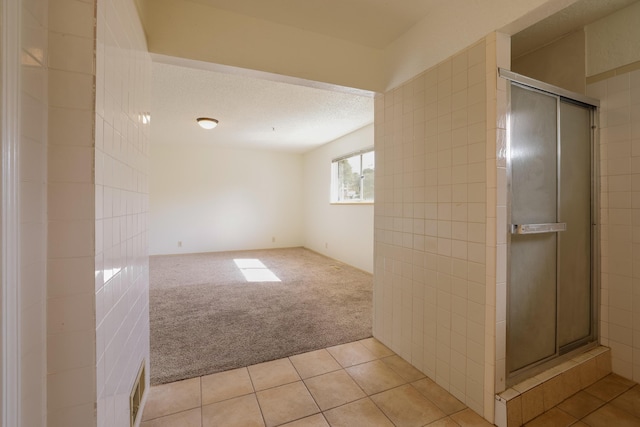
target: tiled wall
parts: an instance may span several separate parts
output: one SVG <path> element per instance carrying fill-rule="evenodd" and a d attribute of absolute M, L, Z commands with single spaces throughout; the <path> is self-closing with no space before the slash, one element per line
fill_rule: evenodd
<path fill-rule="evenodd" d="M 399 87 L 375 98 L 376 193 L 375 216 L 374 335 L 478 413 L 485 414 L 485 377 L 486 313 L 495 311 L 491 302 L 487 305 L 487 259 L 495 261 L 495 255 L 487 257 L 487 203 L 496 203 L 487 199 L 487 179 L 495 181 L 495 159 L 495 144 L 487 145 L 487 93 L 496 86 L 487 84 L 487 52 L 491 53 L 491 61 L 495 61 L 495 37 L 481 41 Z M 493 378 L 489 378 L 488 391 L 493 401 Z M 489 177 L 486 172 L 492 168 L 494 173 Z M 487 330 L 494 331 L 494 323 Z"/>
<path fill-rule="evenodd" d="M 95 146 L 95 193 L 96 337 L 98 427 L 120 427 L 129 425 L 129 395 L 141 364 L 146 361 L 147 383 L 149 370 L 148 279 L 148 248 L 147 243 L 149 130 L 147 114 L 150 110 L 150 93 L 151 61 L 147 52 L 145 38 L 133 0 L 99 0 L 98 4 L 97 21 Z"/>
<path fill-rule="evenodd" d="M 600 166 L 601 186 L 600 190 L 601 242 L 601 287 L 600 342 L 612 349 L 612 368 L 615 373 L 635 381 L 640 381 L 640 185 L 640 68 L 587 85 L 587 94 L 600 100 Z"/>
<path fill-rule="evenodd" d="M 3 46 L 4 46 L 4 27 L 4 22 L 0 17 L 0 58 L 4 58 Z M 7 126 L 6 125 L 4 117 L 4 112 L 3 103 L 0 102 L 0 135 L 3 131 L 3 126 Z M 2 372 L 0 372 L 0 383 L 5 384 L 5 379 Z M 3 316 L 0 316 L 0 327 L 4 331 Z M 2 390 L 0 390 L 0 400 L 5 402 L 4 395 Z M 0 96 L 2 96 L 4 89 L 0 84 Z M 0 307 L 3 304 L 2 295 L 0 295 Z M 0 343 L 0 352 L 3 352 L 3 343 Z M 4 80 L 5 78 L 0 71 L 0 79 Z M 2 60 L 0 60 L 0 65 L 2 64 Z M 5 144 L 2 141 L 0 144 Z"/>
<path fill-rule="evenodd" d="M 147 192 L 148 125 L 144 124 L 149 107 L 150 62 L 140 22 L 133 2 L 128 0 L 101 1 L 97 3 L 74 0 L 51 0 L 49 4 L 49 51 L 48 256 L 48 344 L 48 426 L 129 426 L 129 395 L 141 363 L 148 360 L 148 337 Z"/>
<path fill-rule="evenodd" d="M 21 363 L 22 410 L 21 414 L 22 424 L 26 426 L 45 425 L 46 409 L 46 320 L 45 316 L 46 252 L 46 239 L 47 227 L 46 220 L 47 96 L 47 0 L 42 0 L 22 1 L 21 22 L 22 32 L 20 57 L 21 63 L 20 75 L 21 81 L 20 101 L 22 106 L 21 115 L 20 165 L 21 259 L 20 307 L 22 336 L 20 353 Z"/>
<path fill-rule="evenodd" d="M 93 83 L 93 26 L 94 4 L 70 0 L 50 0 L 49 5 L 49 29 L 48 82 L 49 86 L 48 135 L 48 191 L 47 350 L 47 426 L 95 425 L 95 355 L 94 298 L 93 199 Z"/>

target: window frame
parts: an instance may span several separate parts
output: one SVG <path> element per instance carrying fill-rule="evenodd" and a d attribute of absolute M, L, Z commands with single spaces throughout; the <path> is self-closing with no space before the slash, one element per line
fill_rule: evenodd
<path fill-rule="evenodd" d="M 374 197 L 368 200 L 362 199 L 364 191 L 363 156 L 369 153 L 372 153 L 374 157 L 374 176 L 375 174 L 375 151 L 374 147 L 367 147 L 332 159 L 331 164 L 330 187 L 330 204 L 335 205 L 372 205 L 375 201 L 375 178 L 374 181 Z M 360 199 L 352 199 L 340 200 L 339 197 L 340 191 L 339 186 L 340 182 L 339 177 L 339 162 L 348 159 L 358 156 L 360 157 Z"/>

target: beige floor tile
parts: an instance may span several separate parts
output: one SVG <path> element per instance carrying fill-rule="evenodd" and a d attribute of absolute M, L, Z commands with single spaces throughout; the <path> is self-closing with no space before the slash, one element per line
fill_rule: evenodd
<path fill-rule="evenodd" d="M 458 412 L 466 408 L 466 406 L 443 388 L 427 377 L 423 379 L 412 383 L 415 388 L 437 406 L 441 410 L 448 415 Z"/>
<path fill-rule="evenodd" d="M 190 379 L 151 387 L 149 396 L 146 402 L 142 420 L 144 421 L 175 413 L 181 412 L 201 406 L 200 378 Z"/>
<path fill-rule="evenodd" d="M 289 423 L 282 425 L 282 427 L 329 427 L 329 425 L 322 414 L 318 414 L 308 417 Z"/>
<path fill-rule="evenodd" d="M 346 369 L 349 374 L 362 389 L 369 395 L 378 393 L 406 383 L 407 382 L 383 362 L 379 360 L 374 361 L 351 367 Z"/>
<path fill-rule="evenodd" d="M 623 393 L 632 387 L 634 383 L 619 376 L 614 374 L 611 374 L 606 377 L 598 381 L 586 389 L 585 391 L 606 402 L 610 401 Z"/>
<path fill-rule="evenodd" d="M 186 427 L 201 427 L 201 407 L 189 410 L 147 421 L 141 423 L 141 427 L 173 427 L 177 426 Z"/>
<path fill-rule="evenodd" d="M 276 426 L 299 427 L 381 426 L 386 427 L 420 426 L 429 427 L 490 427 L 488 422 L 374 338 L 364 340 L 225 372 L 153 387 L 149 391 L 140 427 L 203 427 L 223 425 L 229 427 Z M 612 373 L 534 419 L 529 418 L 528 427 L 548 426 L 597 427 L 640 427 L 640 386 Z M 524 417 L 526 396 L 531 394 L 528 413 L 533 415 L 542 400 L 542 388 L 536 396 L 532 389 L 520 397 Z"/>
<path fill-rule="evenodd" d="M 452 418 L 448 417 L 446 417 L 429 424 L 424 427 L 460 427 L 458 423 L 455 422 Z"/>
<path fill-rule="evenodd" d="M 558 405 L 558 408 L 571 415 L 579 419 L 594 411 L 605 403 L 601 400 L 590 394 L 583 391 L 581 391 L 566 400 Z"/>
<path fill-rule="evenodd" d="M 629 390 L 624 393 L 612 401 L 611 404 L 637 417 L 640 417 L 640 385 L 636 385 L 636 386 Z"/>
<path fill-rule="evenodd" d="M 202 407 L 202 411 L 203 427 L 215 427 L 219 426 L 232 427 L 264 427 L 264 421 L 254 393 L 249 395 L 243 396 L 208 405 Z"/>
<path fill-rule="evenodd" d="M 379 341 L 373 337 L 371 338 L 364 339 L 360 341 L 375 357 L 380 358 L 391 356 L 395 354 L 394 352 Z"/>
<path fill-rule="evenodd" d="M 392 423 L 374 403 L 368 397 L 361 400 L 344 405 L 325 412 L 324 414 L 331 427 L 352 427 L 356 426 L 379 427 L 395 427 Z"/>
<path fill-rule="evenodd" d="M 467 408 L 467 409 L 451 415 L 451 418 L 462 427 L 492 427 L 494 426 L 472 410 Z"/>
<path fill-rule="evenodd" d="M 257 392 L 258 400 L 263 413 L 264 418 L 268 427 L 274 426 L 303 418 L 319 412 L 319 409 L 303 382 L 297 382 Z"/>
<path fill-rule="evenodd" d="M 629 413 L 610 404 L 607 404 L 581 420 L 583 422 L 589 426 L 594 427 L 636 427 L 640 426 L 640 418 L 636 417 Z"/>
<path fill-rule="evenodd" d="M 289 358 L 292 363 L 298 372 L 301 378 L 304 379 L 323 374 L 341 369 L 341 367 L 326 349 L 319 350 L 292 356 Z"/>
<path fill-rule="evenodd" d="M 425 378 L 425 375 L 409 363 L 397 355 L 394 355 L 389 357 L 383 358 L 382 361 L 390 367 L 404 379 L 405 381 L 410 382 L 416 381 L 420 379 Z"/>
<path fill-rule="evenodd" d="M 284 358 L 255 365 L 249 366 L 248 369 L 255 390 L 258 391 L 298 381 L 300 380 L 300 377 L 292 364 L 288 358 Z"/>
<path fill-rule="evenodd" d="M 447 415 L 439 409 L 412 386 L 407 384 L 372 396 L 370 397 L 374 402 L 397 427 L 419 427 L 445 417 Z"/>
<path fill-rule="evenodd" d="M 247 368 L 242 368 L 201 377 L 202 396 L 202 404 L 205 405 L 252 393 L 254 392 Z"/>
<path fill-rule="evenodd" d="M 577 421 L 577 419 L 561 410 L 556 408 L 552 408 L 552 409 L 535 418 L 535 419 L 525 424 L 526 427 L 567 427 L 571 425 Z"/>
<path fill-rule="evenodd" d="M 329 352 L 337 361 L 342 367 L 348 367 L 370 361 L 375 360 L 376 356 L 370 351 L 360 342 L 354 342 L 327 348 Z"/>
<path fill-rule="evenodd" d="M 304 381 L 311 394 L 322 411 L 352 402 L 363 398 L 367 396 L 348 374 L 343 370 L 333 372 L 311 378 Z"/>

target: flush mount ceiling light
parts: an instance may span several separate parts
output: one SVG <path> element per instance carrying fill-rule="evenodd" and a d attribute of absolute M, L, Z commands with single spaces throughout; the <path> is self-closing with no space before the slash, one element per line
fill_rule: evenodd
<path fill-rule="evenodd" d="M 201 117 L 196 119 L 200 127 L 204 128 L 205 129 L 212 129 L 216 127 L 218 125 L 219 121 L 216 119 L 204 117 Z"/>

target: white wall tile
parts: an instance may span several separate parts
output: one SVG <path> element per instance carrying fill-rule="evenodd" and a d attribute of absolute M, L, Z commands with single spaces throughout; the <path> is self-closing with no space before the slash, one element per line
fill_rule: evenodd
<path fill-rule="evenodd" d="M 79 37 L 74 35 L 52 32 L 49 36 L 49 50 L 50 54 L 49 67 L 53 69 L 57 69 L 89 74 L 93 74 L 94 54 L 93 56 L 94 45 L 94 41 L 92 37 Z"/>
<path fill-rule="evenodd" d="M 49 375 L 50 379 L 47 384 L 47 391 L 48 407 L 53 408 L 66 408 L 74 406 L 87 404 L 95 402 L 95 366 L 87 367 L 63 371 L 59 373 L 54 373 Z"/>
<path fill-rule="evenodd" d="M 376 206 L 397 206 L 376 213 L 375 228 L 381 231 L 388 225 L 397 232 L 396 237 L 388 240 L 383 232 L 375 234 L 376 272 L 380 265 L 407 265 L 409 270 L 420 269 L 425 288 L 405 290 L 402 300 L 394 299 L 393 289 L 383 274 L 374 274 L 374 292 L 385 300 L 379 303 L 382 313 L 376 312 L 376 336 L 397 351 L 404 350 L 404 336 L 411 336 L 414 328 L 422 338 L 422 351 L 408 355 L 407 360 L 420 360 L 419 368 L 439 384 L 482 413 L 484 396 L 485 279 L 486 205 L 487 174 L 486 167 L 486 124 L 485 43 L 480 42 L 396 89 L 376 98 L 376 152 L 392 153 L 396 158 L 391 167 L 376 168 L 377 186 L 384 182 L 394 182 L 393 188 L 377 193 Z M 402 150 L 409 118 L 422 117 L 424 113 L 424 132 L 409 134 L 415 150 Z M 405 302 L 423 307 L 422 316 L 409 316 L 405 322 L 393 320 L 402 318 Z M 408 244 L 413 248 L 411 255 L 406 260 L 401 253 Z M 418 87 L 420 102 L 409 101 Z M 413 185 L 422 181 L 424 190 L 416 193 Z M 415 218 L 407 227 L 402 226 L 406 218 Z M 392 105 L 402 105 L 401 111 L 395 109 Z M 419 201 L 414 198 L 415 193 L 422 196 Z M 410 177 L 419 176 L 421 180 L 415 181 Z M 417 351 L 409 346 L 409 353 Z"/>
<path fill-rule="evenodd" d="M 64 34 L 69 34 L 89 38 L 93 37 L 95 25 L 95 19 L 87 19 L 94 16 L 93 4 L 76 0 L 51 0 L 49 6 L 49 26 L 52 31 Z"/>
<path fill-rule="evenodd" d="M 61 70 L 49 69 L 49 105 L 54 107 L 80 109 L 83 110 L 93 110 L 94 100 L 94 90 L 93 75 Z"/>
<path fill-rule="evenodd" d="M 66 146 L 50 146 L 49 151 L 48 162 L 49 182 L 86 183 L 91 183 L 93 180 L 93 150 L 88 147 Z"/>
<path fill-rule="evenodd" d="M 147 170 L 149 137 L 148 125 L 143 124 L 140 119 L 142 113 L 149 111 L 150 94 L 148 85 L 140 86 L 135 82 L 149 82 L 150 62 L 134 2 L 101 0 L 98 5 L 96 79 L 100 93 L 96 98 L 96 184 L 96 231 L 101 231 L 96 239 L 96 253 L 102 253 L 103 266 L 96 274 L 102 278 L 97 284 L 95 297 L 97 306 L 96 326 L 97 332 L 96 348 L 98 388 L 98 425 L 111 426 L 128 426 L 128 397 L 140 365 L 144 361 L 149 369 L 148 314 L 148 253 L 146 233 L 147 228 L 148 200 Z"/>
<path fill-rule="evenodd" d="M 632 178 L 639 160 L 640 151 L 633 149 L 632 136 L 635 119 L 633 105 L 637 105 L 640 100 L 638 96 L 640 85 L 636 72 L 622 74 L 587 86 L 587 92 L 601 101 L 600 113 L 601 177 L 601 257 L 600 340 L 603 345 L 609 345 L 612 350 L 612 364 L 614 372 L 629 379 L 638 379 L 638 375 L 635 371 L 633 360 L 640 357 L 640 351 L 634 344 L 634 338 L 640 330 L 640 322 L 634 322 L 634 317 L 638 319 L 638 292 L 634 292 L 632 284 L 636 275 L 633 262 L 640 247 L 632 243 L 635 239 L 632 227 L 640 213 L 639 206 L 633 204 Z"/>
<path fill-rule="evenodd" d="M 73 0 L 51 0 L 49 14 L 49 126 L 50 146 L 48 158 L 49 200 L 49 283 L 48 320 L 50 370 L 48 384 L 49 395 L 60 395 L 49 399 L 48 425 L 128 425 L 128 417 L 114 414 L 128 414 L 128 395 L 141 361 L 148 359 L 148 318 L 139 315 L 147 311 L 146 218 L 148 207 L 146 171 L 149 132 L 139 122 L 140 113 L 149 111 L 149 86 L 134 83 L 149 81 L 150 61 L 134 4 L 130 1 L 102 1 L 98 4 Z M 98 412 L 83 410 L 86 401 L 91 409 L 97 403 Z M 94 32 L 99 38 L 96 48 L 98 58 L 94 57 Z M 100 10 L 96 25 L 94 6 Z"/>
<path fill-rule="evenodd" d="M 48 139 L 49 145 L 76 146 L 82 146 L 91 147 L 93 144 L 93 133 L 92 112 L 87 110 L 82 110 L 52 107 L 48 109 L 49 120 Z"/>

